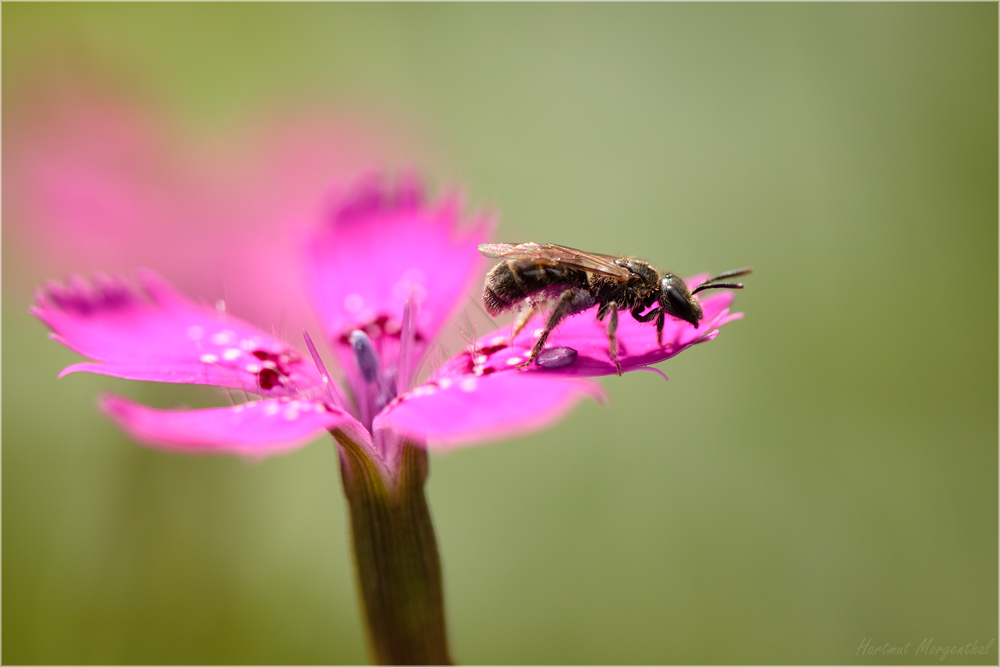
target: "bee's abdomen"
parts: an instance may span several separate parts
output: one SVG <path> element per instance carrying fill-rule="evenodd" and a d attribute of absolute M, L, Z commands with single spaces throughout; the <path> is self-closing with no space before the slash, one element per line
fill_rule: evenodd
<path fill-rule="evenodd" d="M 526 294 L 522 291 L 507 263 L 503 262 L 494 267 L 487 276 L 484 285 L 483 298 L 484 306 L 492 317 L 511 309 L 526 298 Z"/>
<path fill-rule="evenodd" d="M 562 267 L 531 264 L 526 266 L 513 262 L 504 262 L 494 267 L 487 276 L 484 287 L 483 297 L 485 309 L 492 316 L 511 310 L 530 297 L 546 291 L 558 291 L 559 286 L 568 285 L 587 286 L 587 276 L 583 271 Z"/>

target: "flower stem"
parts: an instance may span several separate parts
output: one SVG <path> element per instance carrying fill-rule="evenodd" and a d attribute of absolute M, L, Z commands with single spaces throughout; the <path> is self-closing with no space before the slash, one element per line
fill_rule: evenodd
<path fill-rule="evenodd" d="M 334 433 L 340 455 L 342 476 L 349 509 L 357 581 L 373 660 L 378 664 L 451 664 L 447 643 L 440 562 L 432 523 L 424 492 L 427 470 L 427 455 L 423 448 L 406 443 L 401 446 L 399 473 L 394 480 L 369 450 L 338 431 Z"/>

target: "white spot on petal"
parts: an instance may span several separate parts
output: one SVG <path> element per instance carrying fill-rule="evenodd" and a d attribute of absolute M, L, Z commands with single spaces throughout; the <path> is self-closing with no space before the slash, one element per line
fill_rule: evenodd
<path fill-rule="evenodd" d="M 532 337 L 537 338 L 541 337 L 542 333 L 543 335 L 544 329 L 542 328 L 537 328 L 532 332 Z"/>
<path fill-rule="evenodd" d="M 211 342 L 217 345 L 224 345 L 228 343 L 233 339 L 234 335 L 232 331 L 227 330 L 223 330 L 214 334 L 210 337 Z"/>
<path fill-rule="evenodd" d="M 230 348 L 223 351 L 222 358 L 228 361 L 231 361 L 236 359 L 242 355 L 243 351 L 237 348 Z"/>
<path fill-rule="evenodd" d="M 253 363 L 249 363 L 245 368 L 246 371 L 250 373 L 256 373 L 260 371 L 260 365 Z"/>
<path fill-rule="evenodd" d="M 193 325 L 187 328 L 187 337 L 192 340 L 197 340 L 201 339 L 204 335 L 204 328 L 197 325 Z"/>
<path fill-rule="evenodd" d="M 443 390 L 447 389 L 452 386 L 453 382 L 452 378 L 443 378 L 438 381 L 439 388 Z"/>
<path fill-rule="evenodd" d="M 364 298 L 359 294 L 355 293 L 351 293 L 344 298 L 343 303 L 344 308 L 347 312 L 356 313 L 364 307 Z"/>
<path fill-rule="evenodd" d="M 296 420 L 299 416 L 299 404 L 293 404 L 284 411 L 284 418 L 287 420 L 292 421 Z"/>
<path fill-rule="evenodd" d="M 459 387 L 462 391 L 467 392 L 471 392 L 475 390 L 478 384 L 476 378 L 465 378 L 459 383 Z"/>
<path fill-rule="evenodd" d="M 473 360 L 475 364 L 482 364 L 486 362 L 488 358 L 486 355 L 485 355 L 480 354 L 473 357 Z"/>
<path fill-rule="evenodd" d="M 434 394 L 437 390 L 437 386 L 430 384 L 426 384 L 417 387 L 413 390 L 412 395 L 413 397 L 428 396 Z"/>
<path fill-rule="evenodd" d="M 499 345 L 505 342 L 505 338 L 502 336 L 497 336 L 492 339 L 491 338 L 490 344 L 493 345 Z"/>
<path fill-rule="evenodd" d="M 204 354 L 199 357 L 201 362 L 208 364 L 212 364 L 218 361 L 218 357 L 213 354 Z"/>
<path fill-rule="evenodd" d="M 265 406 L 264 412 L 266 416 L 272 416 L 278 413 L 281 409 L 280 405 L 275 402 L 270 402 Z"/>
<path fill-rule="evenodd" d="M 516 365 L 520 363 L 521 363 L 522 359 L 518 356 L 514 356 L 507 359 L 506 364 L 512 366 Z"/>

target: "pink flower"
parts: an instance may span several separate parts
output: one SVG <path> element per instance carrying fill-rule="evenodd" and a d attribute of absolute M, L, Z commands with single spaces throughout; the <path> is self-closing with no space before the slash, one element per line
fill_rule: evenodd
<path fill-rule="evenodd" d="M 415 387 L 417 362 L 482 273 L 477 247 L 490 234 L 491 222 L 480 214 L 467 226 L 459 226 L 459 200 L 450 196 L 433 205 L 424 204 L 417 183 L 405 178 L 392 187 L 370 178 L 340 199 L 323 228 L 304 243 L 306 289 L 350 390 L 351 402 L 326 370 L 308 335 L 304 337 L 312 359 L 292 346 L 229 314 L 191 301 L 154 273 L 140 272 L 138 291 L 121 280 L 97 276 L 89 283 L 74 278 L 66 285 L 50 284 L 38 292 L 32 312 L 53 330 L 51 337 L 94 361 L 70 365 L 61 374 L 84 371 L 137 380 L 214 385 L 261 398 L 222 408 L 160 411 L 110 394 L 100 404 L 134 439 L 152 446 L 188 452 L 229 453 L 260 457 L 295 449 L 325 431 L 339 430 L 370 449 L 392 471 L 403 439 L 440 447 L 450 447 L 532 431 L 555 422 L 583 397 L 602 399 L 601 387 L 585 377 L 615 373 L 608 355 L 605 327 L 588 312 L 568 319 L 552 333 L 542 364 L 518 371 L 538 332 L 530 323 L 511 344 L 508 331 L 500 328 L 478 339 Z M 704 319 L 698 329 L 676 319 L 667 322 L 661 347 L 651 326 L 622 317 L 618 332 L 622 370 L 645 369 L 719 333 L 717 328 L 741 315 L 728 313 L 733 294 L 719 292 L 702 300 Z"/>

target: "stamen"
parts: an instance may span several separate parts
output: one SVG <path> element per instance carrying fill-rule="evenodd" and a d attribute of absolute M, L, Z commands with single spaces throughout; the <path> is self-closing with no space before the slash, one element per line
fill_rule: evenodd
<path fill-rule="evenodd" d="M 398 374 L 396 380 L 397 395 L 401 395 L 408 390 L 413 369 L 413 362 L 412 358 L 415 339 L 415 331 L 412 295 L 404 304 L 400 335 L 399 361 Z"/>
<path fill-rule="evenodd" d="M 397 381 L 398 379 L 396 370 L 392 368 L 387 368 L 382 374 L 379 384 L 379 392 L 375 399 L 375 408 L 380 411 L 391 401 L 398 395 L 397 390 Z"/>
<path fill-rule="evenodd" d="M 353 349 L 356 363 L 366 383 L 371 384 L 375 382 L 379 379 L 379 360 L 371 340 L 369 336 L 364 332 L 360 330 L 354 330 L 349 337 L 349 341 Z"/>
<path fill-rule="evenodd" d="M 310 336 L 307 331 L 303 330 L 303 335 L 308 349 L 313 359 L 314 363 L 321 374 L 326 392 L 332 403 L 337 407 L 346 411 L 346 403 L 344 399 L 340 394 L 338 386 L 328 372 Z"/>

